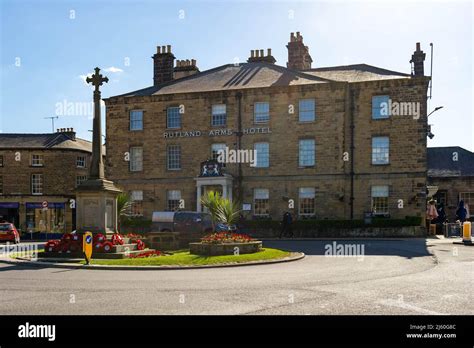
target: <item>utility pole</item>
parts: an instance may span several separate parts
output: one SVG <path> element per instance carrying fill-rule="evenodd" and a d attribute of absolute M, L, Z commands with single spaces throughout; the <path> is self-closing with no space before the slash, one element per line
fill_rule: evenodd
<path fill-rule="evenodd" d="M 55 131 L 54 123 L 54 119 L 58 119 L 60 117 L 58 116 L 51 116 L 49 117 L 43 117 L 46 119 L 51 119 L 52 123 L 52 133 L 56 132 Z"/>

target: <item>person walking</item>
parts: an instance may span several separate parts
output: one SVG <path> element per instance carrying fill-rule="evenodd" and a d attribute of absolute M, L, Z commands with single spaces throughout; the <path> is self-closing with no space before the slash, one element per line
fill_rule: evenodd
<path fill-rule="evenodd" d="M 461 200 L 456 211 L 456 218 L 461 222 L 461 226 L 466 220 L 467 216 L 467 211 L 465 207 L 464 202 L 465 201 Z"/>
<path fill-rule="evenodd" d="M 281 240 L 282 236 L 288 235 L 291 239 L 293 237 L 292 224 L 292 218 L 291 213 L 288 212 L 288 211 L 283 214 L 282 225 L 282 227 L 281 232 L 279 237 Z"/>

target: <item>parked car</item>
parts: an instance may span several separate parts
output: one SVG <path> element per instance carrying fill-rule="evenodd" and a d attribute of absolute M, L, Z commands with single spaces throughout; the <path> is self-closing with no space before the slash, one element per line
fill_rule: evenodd
<path fill-rule="evenodd" d="M 200 234 L 204 233 L 205 234 L 213 232 L 214 228 L 210 214 L 206 213 L 189 211 L 178 211 L 174 212 L 153 212 L 152 219 L 152 232 L 179 232 L 187 234 L 194 234 L 198 233 Z"/>
<path fill-rule="evenodd" d="M 16 244 L 20 243 L 20 235 L 14 224 L 10 223 L 0 223 L 0 241 L 4 241 L 11 242 Z"/>

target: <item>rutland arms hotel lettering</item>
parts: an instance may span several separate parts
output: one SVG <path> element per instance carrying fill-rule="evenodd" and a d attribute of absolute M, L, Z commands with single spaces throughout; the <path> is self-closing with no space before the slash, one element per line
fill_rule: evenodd
<path fill-rule="evenodd" d="M 185 131 L 181 131 L 165 132 L 163 134 L 164 138 L 175 138 L 196 137 L 200 137 L 204 135 L 211 136 L 209 137 L 216 136 L 229 136 L 234 134 L 234 131 L 231 129 L 217 129 L 203 132 L 198 130 Z M 242 133 L 245 135 L 252 134 L 267 134 L 271 133 L 270 127 L 257 127 L 255 128 L 249 128 L 243 129 Z"/>

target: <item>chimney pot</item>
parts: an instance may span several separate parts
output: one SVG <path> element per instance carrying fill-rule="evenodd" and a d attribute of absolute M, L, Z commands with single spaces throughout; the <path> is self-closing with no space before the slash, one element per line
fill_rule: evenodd
<path fill-rule="evenodd" d="M 268 48 L 267 51 L 267 56 L 271 56 L 272 55 L 271 52 L 271 48 Z"/>
<path fill-rule="evenodd" d="M 193 59 L 191 61 L 192 66 L 196 66 L 196 61 L 197 60 Z"/>
<path fill-rule="evenodd" d="M 160 46 L 157 46 L 157 53 L 160 54 L 161 52 L 160 53 L 161 49 Z"/>
<path fill-rule="evenodd" d="M 419 51 L 420 51 L 420 44 L 418 41 L 416 44 L 416 50 Z"/>
<path fill-rule="evenodd" d="M 255 57 L 258 58 L 259 56 L 259 50 L 255 50 Z"/>
<path fill-rule="evenodd" d="M 171 53 L 171 45 L 167 45 L 167 53 Z"/>
<path fill-rule="evenodd" d="M 190 66 L 191 64 L 190 65 L 190 61 L 188 58 L 186 61 L 186 66 Z"/>
<path fill-rule="evenodd" d="M 255 53 L 254 50 L 249 51 L 251 52 L 251 58 L 253 58 Z"/>
<path fill-rule="evenodd" d="M 264 57 L 264 51 L 262 48 L 260 51 L 260 57 Z"/>
<path fill-rule="evenodd" d="M 162 48 L 162 54 L 166 53 L 166 46 L 162 46 L 161 50 Z"/>

